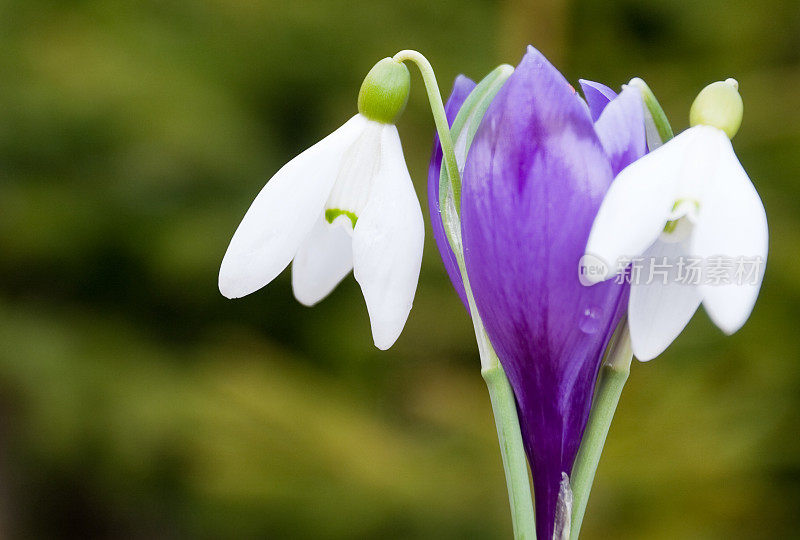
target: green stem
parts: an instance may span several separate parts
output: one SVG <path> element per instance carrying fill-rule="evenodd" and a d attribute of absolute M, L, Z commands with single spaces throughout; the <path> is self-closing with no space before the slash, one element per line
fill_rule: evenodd
<path fill-rule="evenodd" d="M 573 467 L 570 482 L 573 495 L 573 501 L 570 538 L 574 540 L 578 539 L 590 492 L 606 439 L 624 386 L 629 376 L 632 357 L 629 328 L 626 321 L 623 321 L 620 332 L 612 346 L 606 360 L 601 368 L 597 389 L 587 425 L 576 460 Z"/>
<path fill-rule="evenodd" d="M 512 523 L 515 539 L 536 539 L 534 508 L 527 463 L 518 416 L 515 396 L 502 366 L 495 352 L 478 312 L 464 266 L 463 257 L 457 257 L 472 317 L 481 363 L 481 372 L 488 389 L 496 426 L 512 515 Z"/>
<path fill-rule="evenodd" d="M 467 275 L 461 246 L 453 246 L 467 295 L 481 361 L 481 373 L 487 385 L 493 410 L 507 486 L 515 539 L 536 539 L 534 513 L 527 465 L 516 406 L 515 396 L 486 332 L 478 312 Z M 417 65 L 423 78 L 443 153 L 447 176 L 453 193 L 458 194 L 460 189 L 460 177 L 449 125 L 441 96 L 432 66 L 421 53 L 411 50 L 402 50 L 393 57 L 397 61 L 412 61 Z M 448 239 L 451 243 L 460 242 L 460 230 L 451 230 L 454 221 L 448 220 Z M 460 196 L 454 195 L 456 217 L 460 204 Z"/>
<path fill-rule="evenodd" d="M 423 79 L 435 124 L 443 151 L 444 162 L 447 169 L 448 178 L 452 179 L 460 176 L 446 112 L 433 68 L 427 59 L 420 52 L 413 50 L 402 50 L 393 57 L 398 62 L 410 61 L 417 65 Z M 457 208 L 460 208 L 460 200 L 456 200 Z"/>
<path fill-rule="evenodd" d="M 463 257 L 458 257 L 460 267 L 471 312 L 481 363 L 481 372 L 488 389 L 496 426 L 512 515 L 512 523 L 515 539 L 536 539 L 535 520 L 527 463 L 518 416 L 515 397 L 504 370 L 487 335 L 478 311 L 464 267 Z"/>
<path fill-rule="evenodd" d="M 509 501 L 512 513 L 512 522 L 515 539 L 535 539 L 536 535 L 531 492 L 526 458 L 522 444 L 521 433 L 513 391 L 501 365 L 497 363 L 494 367 L 482 368 L 481 373 L 487 385 L 493 410 L 507 486 Z"/>

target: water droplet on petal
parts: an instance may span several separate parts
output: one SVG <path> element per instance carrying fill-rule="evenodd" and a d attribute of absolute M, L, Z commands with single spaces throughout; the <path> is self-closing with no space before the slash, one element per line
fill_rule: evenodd
<path fill-rule="evenodd" d="M 587 334 L 594 334 L 599 330 L 601 322 L 602 310 L 597 307 L 586 307 L 583 312 L 579 323 L 579 327 L 581 331 Z"/>

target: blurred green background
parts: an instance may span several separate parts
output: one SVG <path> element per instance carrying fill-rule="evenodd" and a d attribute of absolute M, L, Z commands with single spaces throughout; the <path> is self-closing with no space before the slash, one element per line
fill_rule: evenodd
<path fill-rule="evenodd" d="M 800 3 L 796 0 L 643 0 L 298 1 L 218 0 L 0 0 L 0 538 L 509 538 L 511 527 L 497 442 L 468 319 L 450 286 L 429 236 L 414 309 L 398 343 L 385 354 L 373 348 L 364 303 L 352 276 L 314 310 L 293 300 L 287 271 L 267 288 L 239 301 L 226 301 L 216 290 L 217 270 L 228 240 L 254 195 L 279 166 L 353 115 L 360 80 L 375 61 L 406 47 L 427 53 L 446 92 L 457 72 L 478 79 L 500 62 L 517 63 L 528 42 L 544 51 L 574 84 L 583 76 L 617 87 L 636 75 L 648 80 L 678 131 L 686 128 L 689 105 L 705 83 L 732 76 L 740 81 L 746 116 L 734 146 L 761 194 L 770 219 L 771 251 L 761 297 L 747 326 L 733 337 L 724 338 L 701 311 L 666 355 L 648 364 L 635 364 L 606 448 L 584 526 L 585 538 L 796 538 L 800 513 L 800 274 L 797 255 L 800 241 Z M 399 126 L 412 176 L 422 200 L 433 128 L 420 80 L 414 70 L 411 102 Z"/>

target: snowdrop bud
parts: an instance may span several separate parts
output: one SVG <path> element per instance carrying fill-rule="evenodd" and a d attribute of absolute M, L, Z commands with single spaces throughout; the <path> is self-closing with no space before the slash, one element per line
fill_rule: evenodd
<path fill-rule="evenodd" d="M 403 63 L 387 57 L 381 60 L 370 70 L 361 86 L 358 98 L 358 107 L 359 113 L 371 120 L 386 124 L 394 124 L 405 109 L 408 99 L 410 87 L 410 74 L 408 69 Z"/>
<path fill-rule="evenodd" d="M 690 110 L 690 122 L 691 126 L 702 125 L 709 125 L 722 130 L 732 139 L 737 132 L 741 124 L 743 113 L 743 103 L 738 90 L 738 82 L 734 79 L 730 78 L 724 81 L 715 82 L 707 86 L 698 94 Z"/>

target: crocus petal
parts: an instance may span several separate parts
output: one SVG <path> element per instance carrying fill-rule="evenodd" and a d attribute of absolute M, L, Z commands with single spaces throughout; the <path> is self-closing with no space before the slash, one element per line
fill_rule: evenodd
<path fill-rule="evenodd" d="M 700 288 L 703 296 L 703 305 L 714 323 L 728 334 L 735 332 L 747 321 L 758 295 L 765 267 L 768 249 L 768 229 L 766 215 L 762 201 L 735 154 L 728 138 L 722 131 L 712 128 L 706 136 L 715 138 L 720 149 L 715 178 L 702 203 L 699 219 L 693 235 L 692 250 L 706 261 L 706 275 Z M 729 271 L 729 278 L 717 284 L 709 276 L 710 266 L 715 264 L 715 258 Z"/>
<path fill-rule="evenodd" d="M 442 157 L 442 151 L 438 134 L 434 138 L 433 149 L 428 171 L 428 184 L 427 188 L 428 204 L 433 234 L 435 240 L 449 278 L 462 301 L 468 310 L 468 304 L 464 287 L 457 261 L 448 241 L 442 221 L 439 196 L 440 176 Z M 452 91 L 445 106 L 445 110 L 449 125 L 453 124 L 458 112 L 471 91 L 475 88 L 476 83 L 467 77 L 460 75 L 455 79 Z"/>
<path fill-rule="evenodd" d="M 587 103 L 591 112 L 592 120 L 596 122 L 600 117 L 602 112 L 609 103 L 617 97 L 617 93 L 607 86 L 597 82 L 583 79 L 579 79 L 579 83 L 583 91 Z"/>
<path fill-rule="evenodd" d="M 651 360 L 663 352 L 683 330 L 701 303 L 701 295 L 698 288 L 699 276 L 696 283 L 687 266 L 690 254 L 689 237 L 681 242 L 669 243 L 657 241 L 645 252 L 640 266 L 634 268 L 633 272 L 628 313 L 628 319 L 634 355 L 641 361 Z"/>
<path fill-rule="evenodd" d="M 337 130 L 284 165 L 263 188 L 251 205 L 234 234 L 221 264 L 219 276 L 219 290 L 227 298 L 238 298 L 256 291 L 274 279 L 291 261 L 303 240 L 307 237 L 320 215 L 334 183 L 343 154 L 355 140 L 365 125 L 366 119 L 357 114 Z"/>
<path fill-rule="evenodd" d="M 677 197 L 680 181 L 679 172 L 682 167 L 686 143 L 691 141 L 681 134 L 663 146 L 639 159 L 621 171 L 614 180 L 595 218 L 586 248 L 586 253 L 605 265 L 605 271 L 585 274 L 586 281 L 595 282 L 609 278 L 625 266 L 625 259 L 637 256 L 645 251 L 658 237 L 668 220 Z"/>
<path fill-rule="evenodd" d="M 538 538 L 552 539 L 557 501 L 563 473 L 570 474 L 589 412 L 595 381 L 604 349 L 619 320 L 625 287 L 610 282 L 584 288 L 578 281 L 577 269 L 593 218 L 612 179 L 610 165 L 586 110 L 564 77 L 532 46 L 492 102 L 473 141 L 465 167 L 462 197 L 462 230 L 467 270 L 481 317 L 517 398 L 524 443 L 532 465 Z"/>
<path fill-rule="evenodd" d="M 321 215 L 309 236 L 300 247 L 292 262 L 292 287 L 296 300 L 307 306 L 312 306 L 327 296 L 336 286 L 353 268 L 352 237 L 347 228 L 350 225 L 329 224 Z"/>
<path fill-rule="evenodd" d="M 646 136 L 645 131 L 643 103 L 639 89 L 628 85 L 620 95 L 613 99 L 604 110 L 595 124 L 597 134 L 609 158 L 612 169 L 612 173 L 616 176 L 621 170 L 641 157 L 646 154 Z"/>
<path fill-rule="evenodd" d="M 367 305 L 375 345 L 382 350 L 388 349 L 398 338 L 405 324 L 411 308 L 417 285 L 421 263 L 424 238 L 424 225 L 420 206 L 404 160 L 401 144 L 395 125 L 387 125 L 382 130 L 380 164 L 367 205 L 358 220 L 353 234 L 354 276 L 360 285 Z"/>

